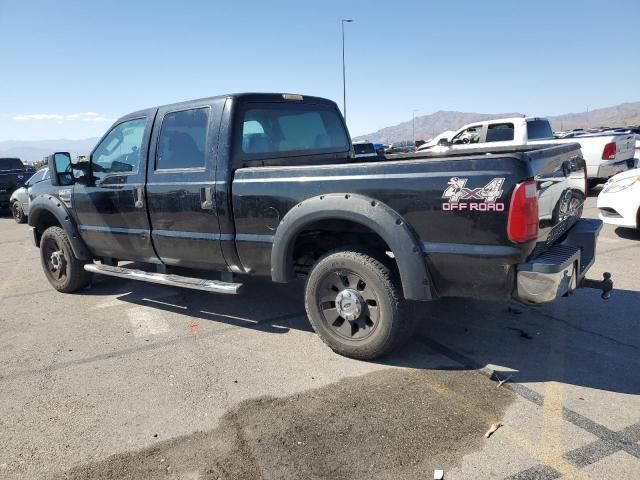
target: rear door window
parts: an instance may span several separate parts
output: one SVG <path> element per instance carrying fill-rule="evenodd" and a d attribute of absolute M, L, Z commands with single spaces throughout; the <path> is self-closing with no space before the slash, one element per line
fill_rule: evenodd
<path fill-rule="evenodd" d="M 209 108 L 199 108 L 167 113 L 164 117 L 158 142 L 157 165 L 157 170 L 203 168 L 205 164 L 205 155 Z"/>
<path fill-rule="evenodd" d="M 553 138 L 553 132 L 551 126 L 547 120 L 531 120 L 527 122 L 527 136 L 528 140 L 547 139 Z"/>
<path fill-rule="evenodd" d="M 490 142 L 511 141 L 514 139 L 514 123 L 502 123 L 500 124 L 492 124 L 488 125 L 486 137 L 486 142 Z"/>
<path fill-rule="evenodd" d="M 346 132 L 341 119 L 336 109 L 325 105 L 302 104 L 258 103 L 247 104 L 243 114 L 241 136 L 241 148 L 245 157 L 261 157 L 294 155 L 349 151 L 349 143 Z"/>

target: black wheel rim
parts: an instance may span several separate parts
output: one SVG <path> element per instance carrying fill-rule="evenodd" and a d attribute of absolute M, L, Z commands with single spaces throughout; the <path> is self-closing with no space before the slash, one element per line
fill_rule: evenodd
<path fill-rule="evenodd" d="M 380 317 L 378 296 L 371 284 L 366 282 L 363 277 L 356 273 L 348 270 L 339 270 L 328 273 L 320 282 L 317 297 L 317 305 L 325 326 L 336 335 L 342 338 L 355 341 L 362 340 L 371 335 L 377 326 Z"/>
<path fill-rule="evenodd" d="M 51 278 L 57 282 L 61 282 L 65 280 L 67 276 L 67 261 L 63 251 L 56 240 L 52 238 L 47 238 L 41 247 L 44 261 L 46 265 L 46 272 Z"/>

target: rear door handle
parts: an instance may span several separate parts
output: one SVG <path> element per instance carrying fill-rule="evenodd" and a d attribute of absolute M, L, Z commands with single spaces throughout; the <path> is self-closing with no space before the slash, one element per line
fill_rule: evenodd
<path fill-rule="evenodd" d="M 143 187 L 136 187 L 134 191 L 134 204 L 136 208 L 143 208 L 144 206 L 143 197 L 144 193 L 143 191 Z"/>
<path fill-rule="evenodd" d="M 201 187 L 200 192 L 201 208 L 207 210 L 213 210 L 213 187 Z"/>

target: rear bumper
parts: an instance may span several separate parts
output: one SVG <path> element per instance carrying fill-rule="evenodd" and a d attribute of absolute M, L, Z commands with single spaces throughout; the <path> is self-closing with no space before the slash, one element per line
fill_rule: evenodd
<path fill-rule="evenodd" d="M 515 298 L 528 304 L 538 304 L 551 302 L 559 296 L 564 296 L 580 286 L 588 270 L 595 260 L 595 251 L 597 239 L 602 226 L 602 221 L 591 219 L 580 219 L 572 228 L 562 242 L 554 245 L 544 253 L 526 263 L 520 264 L 517 268 Z"/>
<path fill-rule="evenodd" d="M 600 165 L 598 169 L 597 178 L 607 179 L 619 173 L 626 171 L 631 168 L 631 163 L 632 159 L 628 160 L 620 160 L 609 162 L 604 162 Z"/>

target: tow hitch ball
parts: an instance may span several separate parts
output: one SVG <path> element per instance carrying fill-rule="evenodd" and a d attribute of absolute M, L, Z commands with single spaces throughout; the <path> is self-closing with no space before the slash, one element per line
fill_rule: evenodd
<path fill-rule="evenodd" d="M 610 297 L 610 293 L 613 288 L 613 282 L 611 278 L 612 274 L 606 271 L 603 275 L 603 280 L 600 281 L 587 279 L 583 279 L 581 285 L 582 288 L 590 288 L 603 290 L 602 291 L 601 299 L 608 300 Z"/>

